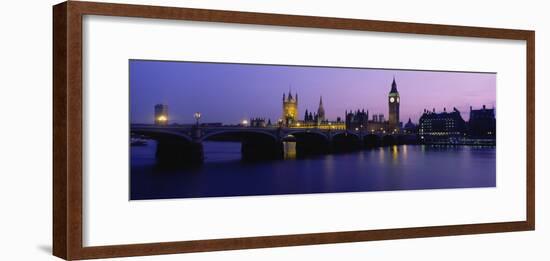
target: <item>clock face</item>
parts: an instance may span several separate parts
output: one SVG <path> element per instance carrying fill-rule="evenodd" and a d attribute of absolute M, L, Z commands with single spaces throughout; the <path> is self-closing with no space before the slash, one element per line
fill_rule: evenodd
<path fill-rule="evenodd" d="M 399 97 L 397 97 L 397 101 L 399 104 L 400 100 Z"/>
<path fill-rule="evenodd" d="M 394 103 L 395 102 L 395 98 L 393 97 L 390 98 L 390 103 Z"/>

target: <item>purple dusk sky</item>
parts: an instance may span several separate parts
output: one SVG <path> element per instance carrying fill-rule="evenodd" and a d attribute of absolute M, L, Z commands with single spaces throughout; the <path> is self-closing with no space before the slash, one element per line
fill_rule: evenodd
<path fill-rule="evenodd" d="M 435 108 L 439 113 L 445 106 L 449 112 L 454 107 L 460 110 L 463 118 L 469 120 L 469 107 L 479 108 L 484 104 L 491 108 L 496 105 L 496 73 L 475 73 L 351 68 L 234 64 L 130 60 L 130 119 L 132 123 L 152 123 L 154 116 L 154 105 L 160 103 L 168 105 L 170 123 L 193 123 L 193 112 L 202 112 L 201 122 L 222 122 L 226 124 L 235 124 L 251 117 L 264 117 L 276 122 L 282 115 L 282 95 L 292 89 L 293 96 L 298 91 L 299 99 L 299 118 L 302 119 L 305 110 L 316 111 L 319 103 L 319 97 L 323 95 L 323 102 L 328 119 L 333 120 L 344 115 L 345 110 L 368 109 L 371 115 L 383 113 L 387 120 L 388 110 L 387 98 L 394 75 L 400 96 L 400 119 L 404 124 L 410 117 L 416 124 L 424 109 Z"/>

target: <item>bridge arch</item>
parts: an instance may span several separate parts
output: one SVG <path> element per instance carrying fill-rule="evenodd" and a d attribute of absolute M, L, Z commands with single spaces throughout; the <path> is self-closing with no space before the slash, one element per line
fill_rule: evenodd
<path fill-rule="evenodd" d="M 267 131 L 251 129 L 238 129 L 236 130 L 216 130 L 202 135 L 199 141 L 202 142 L 210 140 L 225 141 L 236 141 L 241 143 L 241 154 L 243 160 L 251 161 L 275 159 L 281 159 L 283 156 L 283 144 L 275 134 Z"/>
<path fill-rule="evenodd" d="M 391 146 L 396 145 L 398 144 L 398 140 L 396 136 L 394 135 L 384 135 L 382 138 L 382 145 L 385 146 Z"/>
<path fill-rule="evenodd" d="M 329 152 L 330 148 L 330 141 L 329 136 L 322 132 L 317 130 L 294 130 L 285 133 L 285 137 L 293 136 L 296 143 L 296 157 L 305 157 L 313 155 L 323 154 Z"/>
<path fill-rule="evenodd" d="M 154 140 L 157 142 L 155 155 L 157 160 L 157 163 L 164 166 L 189 166 L 202 164 L 203 160 L 203 148 L 201 143 L 193 141 L 192 137 L 182 132 L 165 129 L 155 128 L 131 128 L 130 132 L 133 134 L 141 135 Z"/>
<path fill-rule="evenodd" d="M 333 135 L 332 140 L 332 147 L 333 151 L 338 152 L 346 152 L 353 151 L 361 149 L 361 138 L 358 134 L 349 132 L 340 132 L 342 133 L 337 133 Z"/>
<path fill-rule="evenodd" d="M 172 139 L 178 141 L 192 142 L 193 141 L 192 137 L 184 133 L 175 131 L 159 129 L 160 128 L 155 128 L 133 129 L 133 127 L 130 131 L 132 135 L 133 134 L 142 135 L 147 137 L 158 141 L 162 139 Z"/>
<path fill-rule="evenodd" d="M 315 129 L 313 130 L 293 130 L 285 133 L 285 136 L 291 135 L 297 137 L 301 136 L 314 135 L 318 137 L 320 137 L 324 139 L 328 142 L 330 138 L 329 136 L 321 131 Z"/>
<path fill-rule="evenodd" d="M 208 133 L 205 134 L 201 136 L 200 141 L 205 141 L 209 139 L 213 138 L 217 136 L 229 135 L 234 136 L 246 137 L 246 135 L 259 135 L 271 138 L 273 141 L 278 142 L 279 140 L 277 136 L 273 133 L 271 133 L 267 131 L 257 130 L 252 130 L 242 129 L 240 130 L 219 130 Z"/>
<path fill-rule="evenodd" d="M 371 133 L 372 134 L 369 134 L 365 135 L 363 139 L 365 147 L 369 148 L 378 147 L 382 145 L 382 139 L 379 135 Z"/>
<path fill-rule="evenodd" d="M 356 133 L 349 131 L 335 131 L 330 133 L 331 139 L 337 136 L 350 136 L 350 135 L 355 137 L 359 139 L 361 139 L 361 136 L 357 133 Z"/>

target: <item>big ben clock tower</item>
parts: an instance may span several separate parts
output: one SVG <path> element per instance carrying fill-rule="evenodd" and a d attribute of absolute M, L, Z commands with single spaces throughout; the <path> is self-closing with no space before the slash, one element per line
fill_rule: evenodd
<path fill-rule="evenodd" d="M 391 132 L 400 130 L 399 129 L 399 111 L 400 101 L 399 94 L 397 90 L 397 85 L 394 77 L 392 84 L 391 90 L 388 96 L 389 116 L 389 131 Z"/>

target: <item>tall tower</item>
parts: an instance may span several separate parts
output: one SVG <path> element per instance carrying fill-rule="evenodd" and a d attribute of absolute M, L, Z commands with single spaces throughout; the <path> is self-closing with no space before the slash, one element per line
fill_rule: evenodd
<path fill-rule="evenodd" d="M 317 113 L 318 117 L 317 123 L 319 124 L 324 121 L 326 120 L 325 115 L 325 111 L 323 105 L 322 97 L 321 95 L 319 105 Z"/>
<path fill-rule="evenodd" d="M 391 89 L 388 96 L 389 116 L 389 131 L 392 131 L 399 130 L 399 113 L 400 101 L 399 94 L 397 90 L 397 85 L 394 76 L 392 84 Z"/>
<path fill-rule="evenodd" d="M 155 125 L 159 125 L 164 126 L 162 125 L 167 125 L 168 121 L 168 106 L 163 104 L 156 104 L 154 108 L 154 119 Z"/>
<path fill-rule="evenodd" d="M 294 125 L 298 120 L 298 96 L 297 92 L 294 98 L 289 90 L 288 96 L 285 97 L 285 94 L 283 94 L 283 112 L 282 119 L 285 126 L 287 126 Z"/>

